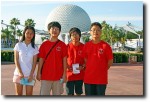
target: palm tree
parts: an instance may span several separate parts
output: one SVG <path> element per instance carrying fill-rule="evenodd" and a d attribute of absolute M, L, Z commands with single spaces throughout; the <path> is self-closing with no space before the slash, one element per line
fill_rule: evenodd
<path fill-rule="evenodd" d="M 35 27 L 35 24 L 37 24 L 33 22 L 35 21 L 31 19 L 27 19 L 25 22 L 25 26 L 30 26 Z"/>
<path fill-rule="evenodd" d="M 101 39 L 106 41 L 107 42 L 112 46 L 115 40 L 114 41 L 115 37 L 114 35 L 115 31 L 112 27 L 111 25 L 110 27 L 110 25 L 105 22 L 107 21 L 103 21 L 102 24 L 102 32 Z"/>
<path fill-rule="evenodd" d="M 114 36 L 114 43 L 118 44 L 117 45 L 117 47 L 119 47 L 119 43 L 121 38 L 120 39 L 120 34 L 119 30 L 117 26 L 116 27 L 115 25 L 113 34 Z"/>
<path fill-rule="evenodd" d="M 2 29 L 1 32 L 1 38 L 4 39 L 4 47 L 5 45 L 7 47 L 6 43 L 7 45 L 6 41 L 10 41 L 11 37 L 12 36 L 10 36 L 12 32 L 8 30 L 8 26 L 6 29 Z"/>
<path fill-rule="evenodd" d="M 118 31 L 119 35 L 118 33 L 118 39 L 121 44 L 122 44 L 122 45 L 124 49 L 126 38 L 127 40 L 127 35 L 124 30 L 123 28 L 122 28 L 118 30 L 119 32 Z"/>
<path fill-rule="evenodd" d="M 17 25 L 20 25 L 20 20 L 16 19 L 18 18 L 13 18 L 10 22 L 11 25 L 13 29 L 12 28 L 13 32 L 14 35 L 16 40 L 16 31 Z"/>
<path fill-rule="evenodd" d="M 101 23 L 102 27 L 102 31 L 101 40 L 103 40 L 107 42 L 108 41 L 107 38 L 107 34 L 108 30 L 107 32 L 108 27 L 108 23 L 107 25 L 106 21 L 104 21 Z"/>
<path fill-rule="evenodd" d="M 19 29 L 15 32 L 17 32 L 17 35 L 19 38 L 20 41 L 20 37 L 22 36 L 22 30 Z"/>
<path fill-rule="evenodd" d="M 4 41 L 0 43 L 3 44 L 5 45 L 3 46 L 6 46 L 7 34 L 6 34 L 4 29 L 2 27 L 1 34 L 1 40 Z"/>

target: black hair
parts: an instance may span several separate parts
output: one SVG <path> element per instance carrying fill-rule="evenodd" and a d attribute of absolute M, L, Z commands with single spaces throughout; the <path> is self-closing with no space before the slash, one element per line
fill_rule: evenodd
<path fill-rule="evenodd" d="M 94 26 L 99 26 L 100 29 L 102 29 L 102 25 L 98 22 L 95 22 L 91 24 L 90 29 Z"/>
<path fill-rule="evenodd" d="M 35 31 L 34 27 L 30 26 L 26 26 L 24 29 L 23 34 L 21 41 L 22 43 L 25 39 L 25 34 L 26 30 L 31 29 L 33 31 L 34 35 L 32 39 L 31 40 L 31 45 L 34 49 L 35 47 Z"/>
<path fill-rule="evenodd" d="M 77 35 L 78 33 L 81 38 L 81 32 L 79 28 L 74 27 L 72 28 L 71 28 L 69 32 L 69 36 L 71 37 L 71 35 L 73 32 L 77 32 Z"/>
<path fill-rule="evenodd" d="M 49 31 L 51 27 L 58 27 L 61 32 L 61 26 L 59 22 L 55 21 L 49 23 L 47 28 L 48 28 Z"/>

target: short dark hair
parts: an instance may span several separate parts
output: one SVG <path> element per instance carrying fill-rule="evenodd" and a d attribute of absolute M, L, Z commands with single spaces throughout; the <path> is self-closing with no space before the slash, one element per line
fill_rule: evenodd
<path fill-rule="evenodd" d="M 92 22 L 90 29 L 94 26 L 99 26 L 100 29 L 102 29 L 102 25 L 98 22 L 94 22 L 93 24 Z"/>
<path fill-rule="evenodd" d="M 49 31 L 51 27 L 58 27 L 61 32 L 61 26 L 59 22 L 55 21 L 49 23 L 47 28 L 48 28 Z"/>
<path fill-rule="evenodd" d="M 72 28 L 71 28 L 69 32 L 69 36 L 71 37 L 71 35 L 73 32 L 77 32 L 77 35 L 78 33 L 81 38 L 81 32 L 79 28 L 74 27 Z"/>

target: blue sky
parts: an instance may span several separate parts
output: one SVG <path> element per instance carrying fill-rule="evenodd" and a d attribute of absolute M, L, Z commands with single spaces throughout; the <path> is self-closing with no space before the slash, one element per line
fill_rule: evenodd
<path fill-rule="evenodd" d="M 72 4 L 77 5 L 84 9 L 88 14 L 89 15 L 92 22 L 99 21 L 97 22 L 101 22 L 105 20 L 107 23 L 113 26 L 116 24 L 118 26 L 122 26 L 128 23 L 129 22 L 138 27 L 143 27 L 143 2 L 141 1 L 80 1 L 72 2 L 66 1 L 61 2 L 43 1 L 19 1 L 21 2 L 15 1 L 2 1 L 1 4 L 1 19 L 5 21 L 3 22 L 9 24 L 10 20 L 15 17 L 16 18 L 18 18 L 23 25 L 25 23 L 23 22 L 29 18 L 31 18 L 35 21 L 36 25 L 35 28 L 38 29 L 43 30 L 45 27 L 45 22 L 49 13 L 56 7 L 65 4 Z"/>

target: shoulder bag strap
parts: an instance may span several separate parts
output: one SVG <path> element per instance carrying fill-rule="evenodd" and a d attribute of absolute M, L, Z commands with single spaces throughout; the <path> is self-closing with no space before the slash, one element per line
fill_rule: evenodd
<path fill-rule="evenodd" d="M 45 60 L 44 60 L 41 70 L 41 74 L 42 72 L 42 70 L 45 63 L 45 61 L 52 50 L 57 44 L 60 40 L 58 38 L 58 40 L 50 49 L 47 55 L 46 56 Z"/>

